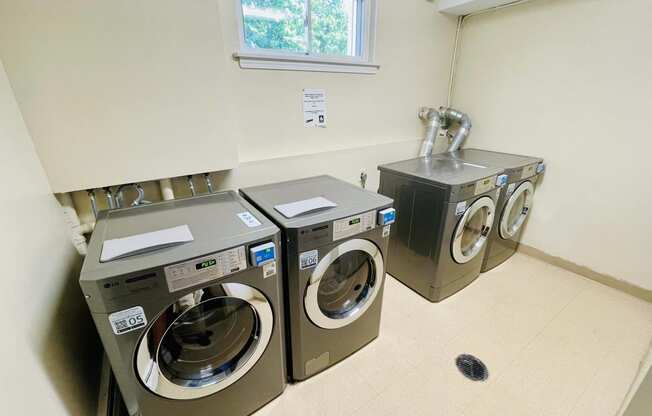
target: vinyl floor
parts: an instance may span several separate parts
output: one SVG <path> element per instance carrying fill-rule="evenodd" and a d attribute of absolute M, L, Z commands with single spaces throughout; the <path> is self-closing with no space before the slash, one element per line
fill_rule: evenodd
<path fill-rule="evenodd" d="M 618 414 L 652 338 L 652 305 L 641 300 L 522 254 L 517 254 L 506 263 L 485 274 L 458 294 L 438 304 L 431 304 L 390 276 L 386 280 L 380 337 L 346 360 L 307 381 L 289 385 L 284 394 L 257 412 L 255 416 L 272 416 L 313 415 L 317 416 L 448 415 L 476 416 L 497 415 L 593 416 Z M 456 368 L 455 359 L 459 354 L 472 354 L 483 360 L 490 372 L 485 382 L 474 382 L 463 377 Z"/>

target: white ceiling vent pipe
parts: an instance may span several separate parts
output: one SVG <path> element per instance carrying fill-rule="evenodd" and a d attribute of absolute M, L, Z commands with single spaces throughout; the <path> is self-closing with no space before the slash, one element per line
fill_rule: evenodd
<path fill-rule="evenodd" d="M 439 0 L 438 7 L 439 12 L 453 15 L 462 16 L 473 14 L 484 11 L 507 7 L 517 4 L 524 3 L 531 0 Z"/>

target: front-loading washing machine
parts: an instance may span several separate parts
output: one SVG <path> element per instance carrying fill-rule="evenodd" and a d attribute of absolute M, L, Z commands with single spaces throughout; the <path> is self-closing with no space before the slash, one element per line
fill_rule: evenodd
<path fill-rule="evenodd" d="M 533 157 L 474 149 L 465 149 L 450 153 L 443 153 L 442 156 L 488 166 L 504 169 L 501 191 L 496 205 L 497 207 L 494 224 L 489 236 L 481 270 L 483 272 L 490 270 L 506 261 L 517 251 L 524 226 L 533 206 L 533 199 L 537 182 L 542 175 L 545 169 L 542 158 Z"/>
<path fill-rule="evenodd" d="M 395 218 L 391 199 L 328 176 L 310 178 L 242 189 L 240 193 L 281 227 L 283 235 L 283 250 L 286 290 L 289 366 L 291 379 L 304 380 L 344 359 L 376 338 L 379 333 L 387 247 L 391 225 Z"/>
<path fill-rule="evenodd" d="M 388 273 L 432 302 L 439 302 L 464 288 L 479 276 L 487 240 L 492 227 L 495 214 L 495 203 L 498 198 L 497 180 L 503 169 L 486 167 L 434 155 L 379 166 L 380 174 L 380 193 L 394 199 L 397 212 L 397 219 L 390 241 L 388 265 Z"/>
<path fill-rule="evenodd" d="M 276 248 L 280 246 L 280 230 L 238 195 L 231 191 L 198 197 L 101 212 L 91 239 L 80 277 L 81 286 L 130 415 L 157 416 L 177 415 L 216 416 L 248 415 L 282 393 L 286 382 L 280 257 Z"/>

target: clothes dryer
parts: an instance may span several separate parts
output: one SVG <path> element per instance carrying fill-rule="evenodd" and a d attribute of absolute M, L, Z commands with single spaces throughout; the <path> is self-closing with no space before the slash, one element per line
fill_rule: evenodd
<path fill-rule="evenodd" d="M 488 237 L 493 226 L 495 213 L 495 203 L 498 198 L 497 180 L 503 169 L 491 168 L 434 155 L 379 166 L 380 174 L 380 193 L 394 199 L 397 212 L 397 220 L 390 241 L 388 273 L 432 302 L 438 302 L 461 290 L 477 278 L 480 271 Z"/>
<path fill-rule="evenodd" d="M 501 183 L 501 191 L 496 205 L 497 209 L 492 229 L 489 236 L 481 270 L 483 272 L 490 270 L 506 261 L 517 251 L 525 224 L 533 207 L 535 188 L 545 169 L 542 158 L 474 149 L 465 149 L 450 153 L 445 153 L 441 156 L 492 167 L 505 169 Z"/>

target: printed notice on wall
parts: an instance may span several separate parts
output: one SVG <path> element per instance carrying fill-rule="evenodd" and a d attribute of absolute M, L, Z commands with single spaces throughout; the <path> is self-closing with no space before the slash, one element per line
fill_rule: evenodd
<path fill-rule="evenodd" d="M 305 127 L 318 127 L 325 128 L 327 124 L 326 105 L 326 92 L 322 89 L 303 89 L 303 102 L 304 124 Z"/>

